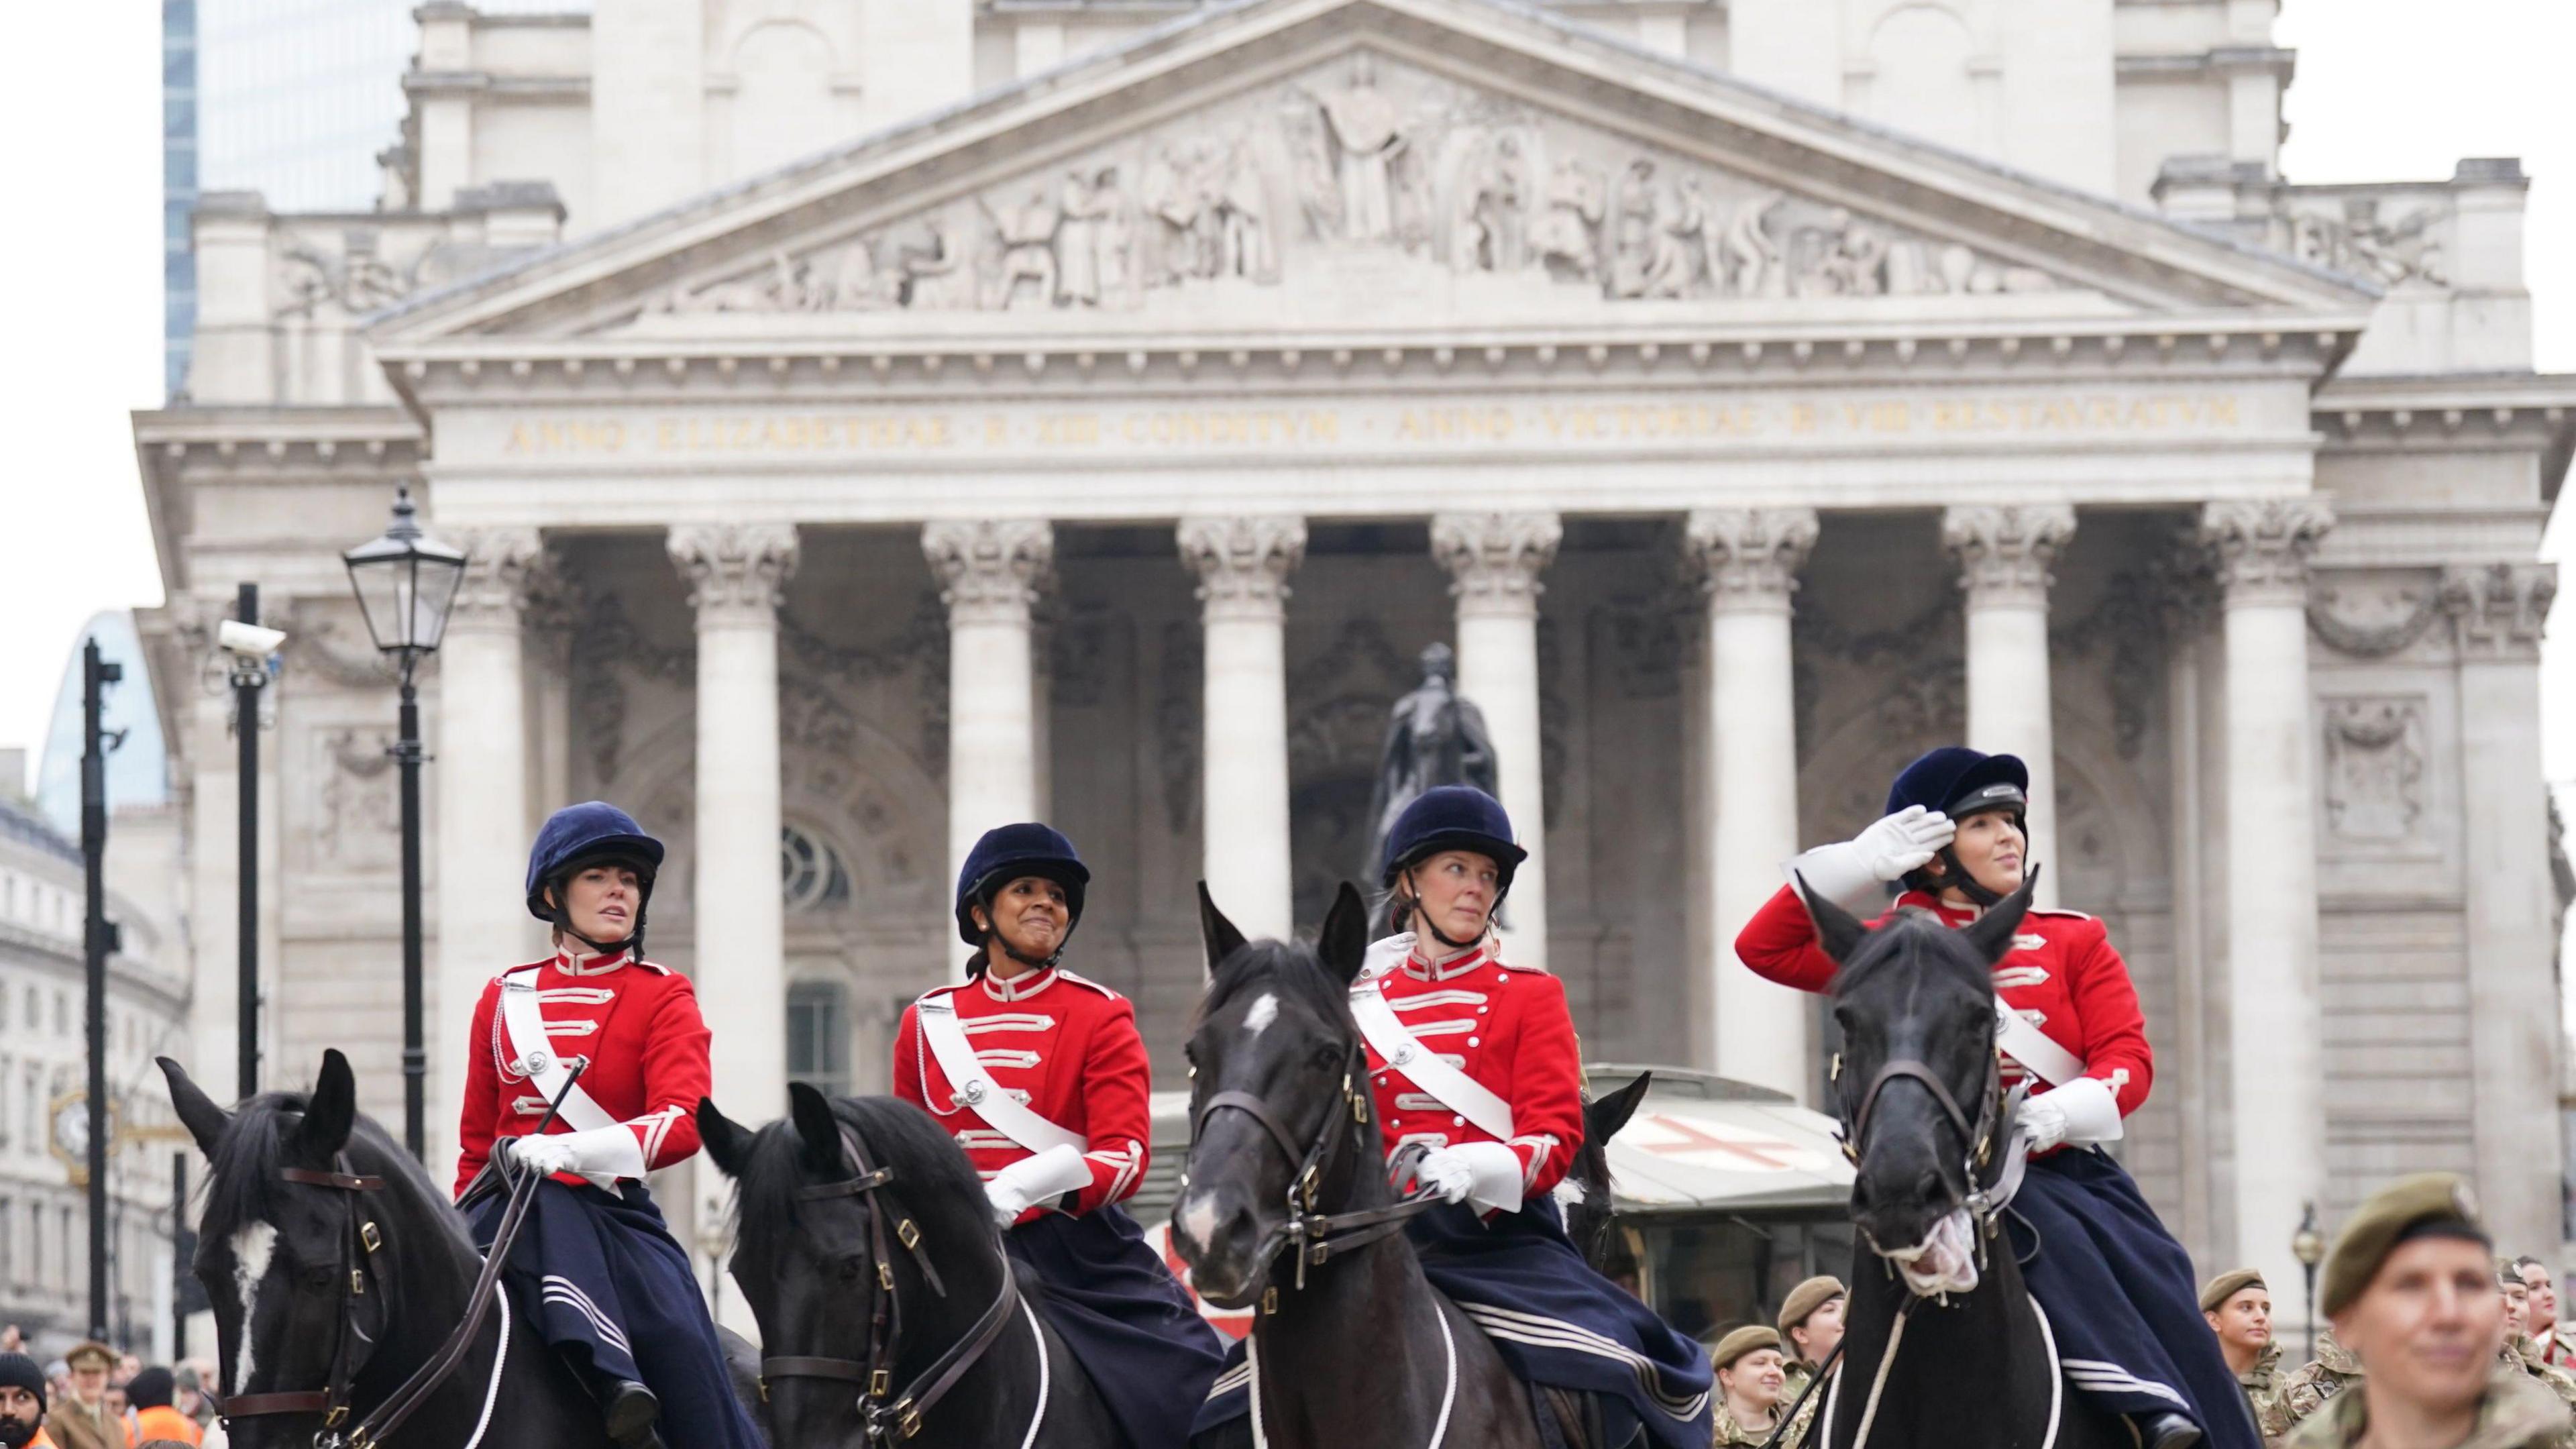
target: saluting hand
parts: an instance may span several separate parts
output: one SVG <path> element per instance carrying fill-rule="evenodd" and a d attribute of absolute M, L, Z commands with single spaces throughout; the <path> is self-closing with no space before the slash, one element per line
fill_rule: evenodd
<path fill-rule="evenodd" d="M 1851 843 L 1859 849 L 1870 873 L 1879 881 L 1895 881 L 1926 864 L 1955 837 L 1955 825 L 1945 814 L 1915 804 L 1883 818 L 1863 830 Z"/>

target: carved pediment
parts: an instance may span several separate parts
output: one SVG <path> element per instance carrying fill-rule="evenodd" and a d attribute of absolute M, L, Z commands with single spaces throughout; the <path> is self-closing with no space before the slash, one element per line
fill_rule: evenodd
<path fill-rule="evenodd" d="M 679 283 L 645 305 L 644 318 L 717 314 L 1023 311 L 1374 316 L 1424 307 L 1525 314 L 1557 304 L 1596 313 L 1601 301 L 1634 304 L 2047 292 L 2058 284 L 2048 274 L 1823 201 L 1818 201 L 1362 49 L 879 226 L 802 251 L 780 249 L 729 276 Z"/>

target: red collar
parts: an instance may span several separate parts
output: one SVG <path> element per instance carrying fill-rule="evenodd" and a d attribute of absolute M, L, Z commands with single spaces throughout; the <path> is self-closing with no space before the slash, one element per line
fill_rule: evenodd
<path fill-rule="evenodd" d="M 1481 967 L 1495 963 L 1498 957 L 1498 945 L 1489 934 L 1472 949 L 1446 961 L 1433 963 L 1423 955 L 1423 945 L 1419 938 L 1402 965 L 1406 973 L 1419 980 L 1440 981 L 1454 979 Z"/>
<path fill-rule="evenodd" d="M 628 964 L 631 959 L 631 949 L 623 946 L 601 953 L 585 953 L 566 945 L 558 948 L 553 960 L 554 969 L 563 974 L 574 976 L 595 976 L 609 974 Z"/>
<path fill-rule="evenodd" d="M 979 975 L 978 980 L 989 999 L 1006 1002 L 1024 1000 L 1043 991 L 1056 982 L 1060 972 L 1055 968 L 1049 968 L 1015 977 L 1006 981 L 996 979 L 989 970 Z"/>
<path fill-rule="evenodd" d="M 1973 909 L 1963 909 L 1939 900 L 1927 892 L 1908 890 L 1900 895 L 1895 903 L 1896 908 L 1911 908 L 1932 912 L 1949 925 L 1955 928 L 1973 923 L 1982 913 Z"/>

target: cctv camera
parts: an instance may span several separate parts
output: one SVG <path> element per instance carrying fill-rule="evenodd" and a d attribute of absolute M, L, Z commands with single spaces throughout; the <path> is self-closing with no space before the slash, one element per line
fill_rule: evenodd
<path fill-rule="evenodd" d="M 236 657 L 248 660 L 263 660 L 278 651 L 288 636 L 282 631 L 233 620 L 225 620 L 219 625 L 217 641 L 220 648 Z"/>

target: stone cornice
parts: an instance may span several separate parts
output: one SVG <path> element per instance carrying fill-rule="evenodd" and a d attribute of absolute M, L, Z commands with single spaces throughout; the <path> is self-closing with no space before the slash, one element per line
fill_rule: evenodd
<path fill-rule="evenodd" d="M 690 588 L 690 598 L 700 629 L 745 623 L 773 625 L 786 581 L 797 564 L 798 548 L 795 527 L 781 524 L 699 524 L 672 527 L 667 540 L 668 553 Z"/>
<path fill-rule="evenodd" d="M 1286 580 L 1301 562 L 1308 537 L 1302 517 L 1274 516 L 1197 517 L 1181 519 L 1175 532 L 1181 558 L 1200 580 L 1197 592 L 1210 622 L 1226 619 L 1277 620 L 1289 591 Z"/>

